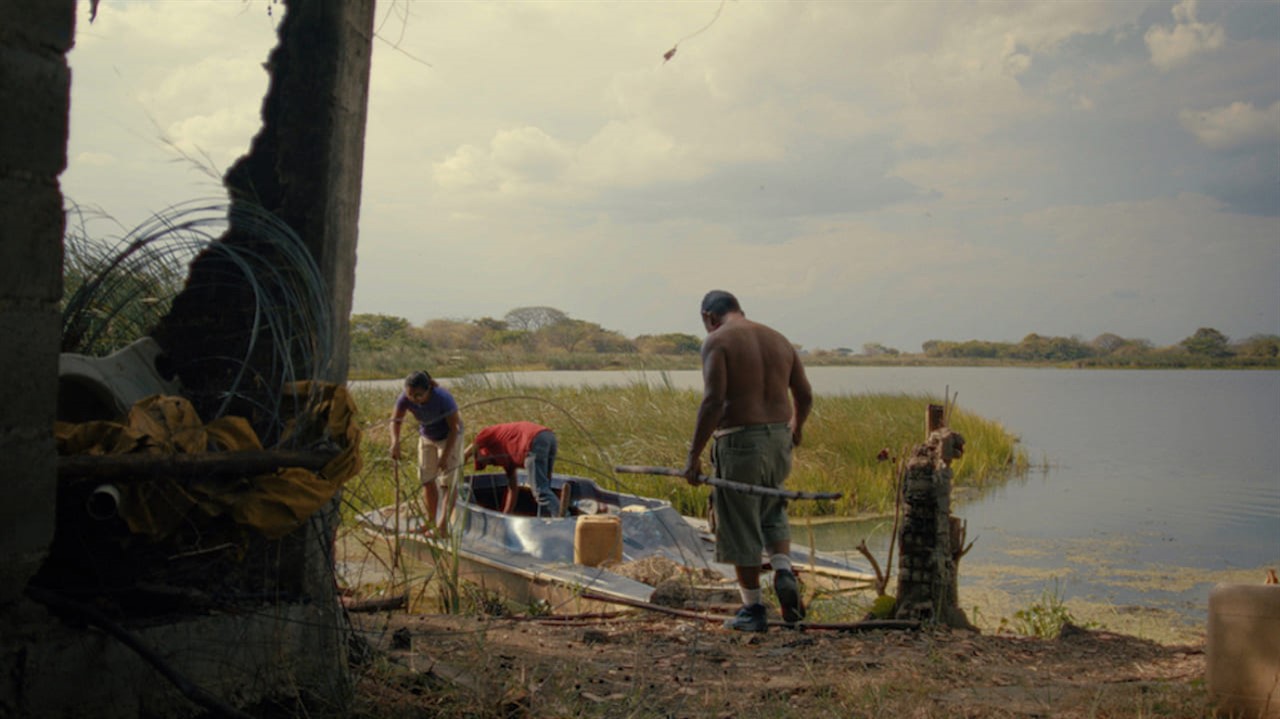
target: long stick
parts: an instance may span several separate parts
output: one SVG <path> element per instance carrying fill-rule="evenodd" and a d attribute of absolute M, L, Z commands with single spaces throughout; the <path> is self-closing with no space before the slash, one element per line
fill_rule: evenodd
<path fill-rule="evenodd" d="M 595 593 L 585 589 L 581 594 L 582 598 L 600 602 L 607 602 L 689 619 L 713 622 L 721 622 L 732 617 L 724 615 L 684 610 L 621 597 Z M 863 621 L 844 623 L 802 623 L 797 626 L 805 630 L 826 630 L 852 632 L 881 629 L 892 630 L 918 630 L 922 624 L 916 620 L 863 620 Z M 769 624 L 777 626 L 786 624 L 777 620 L 770 620 Z"/>
<path fill-rule="evenodd" d="M 281 467 L 299 467 L 318 471 L 340 453 L 335 450 L 299 451 L 281 450 L 249 450 L 245 451 L 158 455 L 150 454 L 84 455 L 59 456 L 57 462 L 58 477 L 70 479 L 85 477 L 108 479 L 135 477 L 150 478 L 161 476 L 205 476 L 219 473 L 249 475 L 272 472 Z"/>
<path fill-rule="evenodd" d="M 393 573 L 399 568 L 401 550 L 400 525 L 402 496 L 399 466 L 399 459 L 392 458 L 395 488 L 394 519 L 394 541 L 392 562 L 391 566 Z"/>
<path fill-rule="evenodd" d="M 699 476 L 700 483 L 749 494 L 784 497 L 790 499 L 831 500 L 840 499 L 843 495 L 839 492 L 807 492 L 787 490 L 745 484 L 715 477 Z M 677 469 L 657 466 L 623 465 L 614 467 L 615 472 L 633 474 L 645 474 L 678 477 L 684 477 L 683 472 Z"/>

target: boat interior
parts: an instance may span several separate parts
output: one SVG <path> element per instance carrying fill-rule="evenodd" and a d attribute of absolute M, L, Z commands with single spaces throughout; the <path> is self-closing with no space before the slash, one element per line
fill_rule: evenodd
<path fill-rule="evenodd" d="M 660 501 L 622 495 L 601 488 L 595 481 L 580 477 L 552 475 L 551 488 L 559 497 L 563 516 L 576 516 L 586 514 L 618 513 L 625 506 L 636 504 L 660 503 Z M 509 490 L 506 474 L 501 473 L 467 475 L 465 481 L 469 491 L 469 500 L 472 504 L 500 513 Z M 520 516 L 537 516 L 537 502 L 525 472 L 519 472 L 518 477 L 517 498 L 513 514 Z"/>

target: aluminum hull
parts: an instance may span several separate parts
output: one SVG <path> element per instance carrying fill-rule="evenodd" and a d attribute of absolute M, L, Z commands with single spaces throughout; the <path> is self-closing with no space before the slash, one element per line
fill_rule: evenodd
<path fill-rule="evenodd" d="M 386 536 L 398 535 L 401 550 L 421 560 L 449 563 L 463 577 L 516 603 L 545 603 L 556 611 L 589 611 L 598 603 L 582 599 L 583 590 L 595 596 L 620 598 L 632 602 L 651 602 L 656 586 L 627 575 L 626 567 L 640 560 L 654 559 L 683 567 L 707 597 L 726 594 L 734 602 L 733 567 L 714 561 L 714 539 L 703 520 L 681 516 L 666 500 L 605 490 L 590 479 L 557 475 L 552 478 L 552 491 L 563 492 L 573 511 L 566 517 L 537 517 L 533 495 L 522 485 L 514 514 L 498 512 L 506 491 L 506 477 L 498 473 L 466 476 L 464 495 L 458 500 L 450 536 L 435 539 L 421 534 L 422 518 L 402 511 L 398 519 L 391 506 L 363 514 L 358 520 L 367 531 Z M 620 519 L 622 543 L 622 564 L 593 567 L 575 563 L 575 541 L 579 516 L 607 513 Z M 866 586 L 874 576 L 862 565 L 792 543 L 793 562 L 806 583 L 843 588 Z"/>

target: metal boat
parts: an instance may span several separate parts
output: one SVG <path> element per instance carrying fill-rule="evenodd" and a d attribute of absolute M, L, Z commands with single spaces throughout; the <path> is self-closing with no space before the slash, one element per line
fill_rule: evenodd
<path fill-rule="evenodd" d="M 606 490 L 592 479 L 555 474 L 550 484 L 565 506 L 565 517 L 537 517 L 537 503 L 522 472 L 515 510 L 509 514 L 500 512 L 507 490 L 507 477 L 499 472 L 465 476 L 448 537 L 430 537 L 422 534 L 423 518 L 389 506 L 360 515 L 359 522 L 366 530 L 385 537 L 397 537 L 402 551 L 424 561 L 453 563 L 458 575 L 519 604 L 543 603 L 559 612 L 566 606 L 581 612 L 612 600 L 673 606 L 738 602 L 732 566 L 714 562 L 714 538 L 704 519 L 683 516 L 666 500 Z M 868 568 L 843 557 L 815 551 L 793 542 L 792 555 L 795 571 L 807 585 L 853 589 L 869 586 L 875 577 Z M 600 541 L 583 531 L 599 517 L 616 517 L 621 551 L 614 546 L 611 559 L 594 566 L 580 562 L 587 555 L 583 543 Z"/>

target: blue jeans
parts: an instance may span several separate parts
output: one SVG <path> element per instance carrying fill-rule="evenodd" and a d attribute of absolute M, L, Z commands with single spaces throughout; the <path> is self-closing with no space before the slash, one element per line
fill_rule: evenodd
<path fill-rule="evenodd" d="M 550 430 L 544 430 L 533 437 L 526 459 L 526 470 L 530 476 L 538 506 L 538 516 L 557 517 L 560 513 L 559 499 L 551 489 L 550 482 L 558 446 L 556 435 Z"/>

